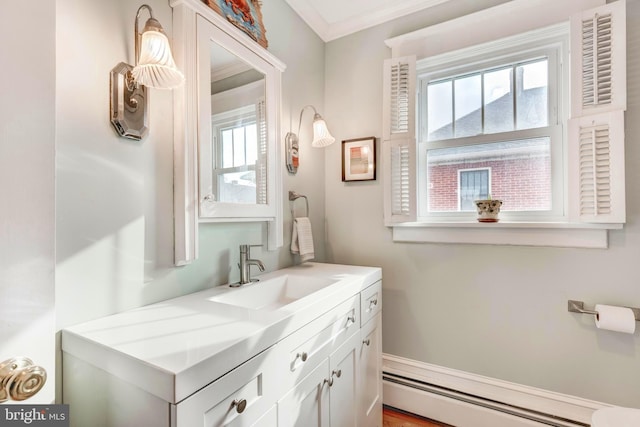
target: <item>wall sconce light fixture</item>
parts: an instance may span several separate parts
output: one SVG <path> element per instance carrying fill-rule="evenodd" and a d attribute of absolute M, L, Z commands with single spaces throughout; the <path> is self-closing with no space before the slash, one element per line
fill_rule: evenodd
<path fill-rule="evenodd" d="M 172 55 L 168 39 L 161 25 L 154 17 L 150 6 L 144 4 L 137 10 L 134 27 L 135 55 L 135 67 L 123 62 L 112 69 L 110 75 L 110 120 L 119 135 L 130 139 L 141 140 L 146 134 L 148 130 L 147 95 L 147 87 L 163 89 L 172 89 L 181 85 L 184 81 L 184 76 L 177 68 Z M 150 17 L 146 22 L 144 28 L 140 34 L 138 27 L 139 18 L 143 9 L 148 10 Z"/>
<path fill-rule="evenodd" d="M 335 138 L 330 133 L 324 120 L 317 112 L 315 108 L 311 105 L 306 105 L 301 111 L 298 129 L 298 133 L 288 132 L 285 137 L 286 153 L 286 163 L 288 172 L 294 174 L 296 173 L 299 165 L 299 157 L 298 153 L 299 147 L 299 140 L 297 135 L 300 133 L 301 121 L 305 109 L 310 108 L 314 110 L 313 127 L 313 139 L 311 143 L 312 147 L 321 148 L 328 146 L 335 142 Z"/>

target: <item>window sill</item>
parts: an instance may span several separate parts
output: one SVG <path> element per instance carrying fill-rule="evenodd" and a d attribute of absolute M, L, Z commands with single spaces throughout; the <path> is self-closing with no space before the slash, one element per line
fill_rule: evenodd
<path fill-rule="evenodd" d="M 608 229 L 622 229 L 623 224 L 587 224 L 556 222 L 514 222 L 482 223 L 470 222 L 420 222 L 397 224 L 393 225 L 393 242 L 431 243 L 452 243 L 558 247 L 585 248 L 608 248 Z"/>

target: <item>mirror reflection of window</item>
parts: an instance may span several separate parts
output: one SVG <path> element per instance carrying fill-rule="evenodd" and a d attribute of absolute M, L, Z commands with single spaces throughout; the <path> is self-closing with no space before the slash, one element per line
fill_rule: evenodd
<path fill-rule="evenodd" d="M 216 115 L 212 119 L 214 144 L 217 149 L 214 153 L 213 187 L 216 191 L 218 201 L 233 203 L 246 203 L 253 204 L 257 203 L 256 182 L 256 165 L 258 158 L 257 130 L 255 108 L 252 112 L 246 113 L 238 112 L 238 119 L 232 122 L 222 121 L 216 122 Z"/>
<path fill-rule="evenodd" d="M 266 204 L 266 174 L 262 172 L 266 167 L 266 133 L 262 131 L 264 118 L 262 115 L 265 91 L 264 81 L 265 76 L 220 46 L 213 44 L 211 54 L 211 144 L 211 188 L 214 200 L 218 202 L 246 204 Z"/>
<path fill-rule="evenodd" d="M 270 250 L 282 246 L 282 188 L 278 184 L 282 175 L 277 157 L 280 132 L 281 75 L 286 65 L 245 36 L 236 37 L 218 25 L 219 19 L 210 20 L 196 12 L 196 26 L 183 34 L 191 46 L 192 29 L 196 31 L 196 55 L 187 57 L 185 73 L 193 78 L 184 92 L 184 102 L 176 102 L 176 117 L 185 119 L 176 138 L 176 211 L 176 238 L 181 247 L 183 239 L 189 257 L 197 238 L 197 224 L 192 223 L 196 207 L 198 223 L 219 223 L 253 221 L 267 224 L 267 245 Z"/>

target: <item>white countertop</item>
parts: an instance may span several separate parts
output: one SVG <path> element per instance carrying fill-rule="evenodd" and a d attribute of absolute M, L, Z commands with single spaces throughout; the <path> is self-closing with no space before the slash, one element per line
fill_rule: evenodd
<path fill-rule="evenodd" d="M 76 325 L 62 330 L 62 350 L 139 387 L 171 403 L 177 403 L 247 360 L 263 351 L 333 307 L 381 279 L 381 268 L 315 263 L 307 263 L 258 276 L 262 281 L 284 274 L 306 275 L 314 277 L 329 278 L 337 282 L 279 310 L 255 310 L 211 301 L 210 298 L 236 290 L 224 285 Z M 261 286 L 259 282 L 236 289 L 244 289 L 250 286 Z"/>

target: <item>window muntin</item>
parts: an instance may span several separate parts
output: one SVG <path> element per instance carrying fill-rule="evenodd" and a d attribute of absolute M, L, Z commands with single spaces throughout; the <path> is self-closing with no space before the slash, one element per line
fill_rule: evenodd
<path fill-rule="evenodd" d="M 461 190 L 458 185 L 458 176 L 464 169 L 490 168 L 491 197 L 503 199 L 503 217 L 514 220 L 541 219 L 554 220 L 565 215 L 563 175 L 563 135 L 558 116 L 561 108 L 558 98 L 560 86 L 558 58 L 561 54 L 559 45 L 521 53 L 506 55 L 496 52 L 497 60 L 469 61 L 473 66 L 451 67 L 441 63 L 437 69 L 424 66 L 418 69 L 418 139 L 419 161 L 418 178 L 419 207 L 418 216 L 423 220 L 468 220 L 474 217 L 474 210 L 463 209 Z M 448 174 L 442 173 L 446 162 Z M 527 185 L 535 183 L 533 190 Z"/>

